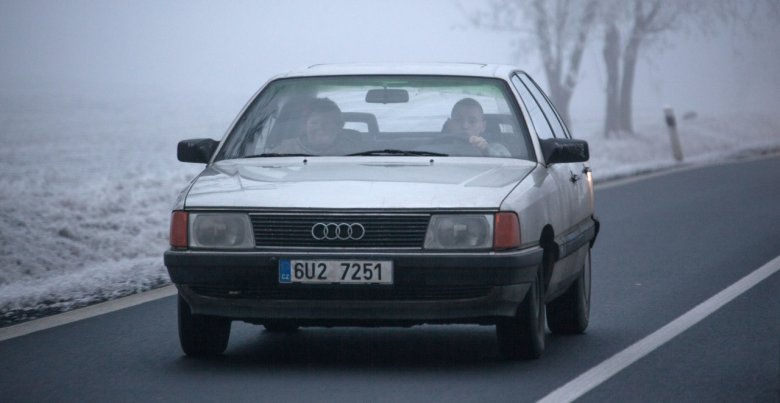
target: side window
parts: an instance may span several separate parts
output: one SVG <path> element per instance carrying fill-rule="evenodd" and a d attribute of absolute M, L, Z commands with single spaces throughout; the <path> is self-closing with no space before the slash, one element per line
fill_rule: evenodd
<path fill-rule="evenodd" d="M 552 127 L 556 137 L 561 138 L 569 138 L 568 133 L 559 119 L 557 114 L 545 95 L 541 91 L 534 81 L 526 76 L 522 76 L 521 80 L 530 91 L 541 107 L 550 124 Z"/>
<path fill-rule="evenodd" d="M 512 82 L 519 93 L 528 111 L 529 116 L 536 131 L 539 139 L 549 139 L 555 137 L 551 127 L 538 104 L 527 88 L 520 80 L 517 76 L 512 76 Z"/>

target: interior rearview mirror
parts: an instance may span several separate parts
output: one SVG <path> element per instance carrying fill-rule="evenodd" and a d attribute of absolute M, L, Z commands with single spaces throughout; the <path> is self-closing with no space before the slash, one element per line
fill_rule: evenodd
<path fill-rule="evenodd" d="M 409 95 L 408 91 L 404 89 L 383 88 L 381 89 L 372 89 L 367 91 L 365 101 L 368 103 L 380 103 L 384 104 L 391 103 L 404 103 L 409 101 Z"/>

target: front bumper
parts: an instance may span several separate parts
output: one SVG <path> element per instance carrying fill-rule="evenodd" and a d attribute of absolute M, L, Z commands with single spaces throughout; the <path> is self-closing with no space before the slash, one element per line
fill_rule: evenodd
<path fill-rule="evenodd" d="M 172 280 L 195 314 L 213 315 L 259 322 L 266 320 L 286 320 L 305 325 L 451 323 L 492 323 L 496 318 L 512 316 L 536 277 L 542 258 L 542 249 L 538 246 L 516 251 L 471 253 L 373 252 L 302 252 L 298 251 L 246 252 L 166 251 L 165 264 Z M 394 285 L 322 285 L 278 284 L 279 258 L 302 259 L 353 259 L 392 260 L 394 265 Z"/>

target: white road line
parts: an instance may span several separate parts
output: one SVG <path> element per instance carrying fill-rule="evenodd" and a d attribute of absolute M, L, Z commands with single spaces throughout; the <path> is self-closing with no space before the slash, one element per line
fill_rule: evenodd
<path fill-rule="evenodd" d="M 702 320 L 768 277 L 780 270 L 780 255 L 773 259 L 759 268 L 653 333 L 585 372 L 538 401 L 543 403 L 554 402 L 570 402 L 580 397 L 624 369 Z"/>
<path fill-rule="evenodd" d="M 7 340 L 54 327 L 101 315 L 148 302 L 173 295 L 177 293 L 176 288 L 172 285 L 145 292 L 101 303 L 35 320 L 30 321 L 0 329 L 0 341 Z"/>

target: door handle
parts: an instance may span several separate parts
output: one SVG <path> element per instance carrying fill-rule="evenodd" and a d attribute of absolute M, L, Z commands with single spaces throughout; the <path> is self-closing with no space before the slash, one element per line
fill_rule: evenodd
<path fill-rule="evenodd" d="M 570 171 L 571 177 L 570 175 L 570 180 L 572 183 L 576 183 L 580 178 L 580 176 L 575 174 L 574 173 Z"/>

